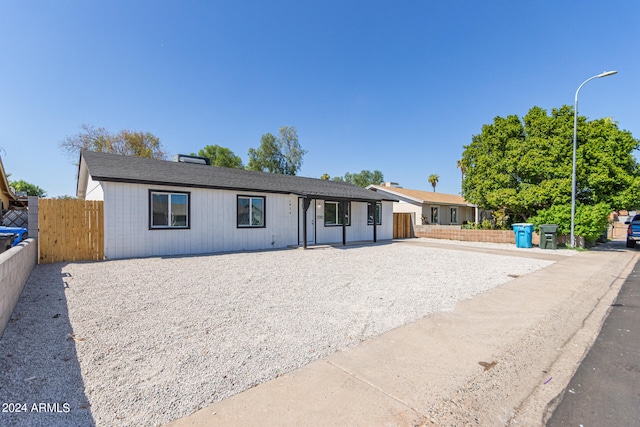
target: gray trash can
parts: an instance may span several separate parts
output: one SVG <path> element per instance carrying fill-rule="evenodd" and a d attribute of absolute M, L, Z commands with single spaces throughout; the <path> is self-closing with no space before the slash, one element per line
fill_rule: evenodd
<path fill-rule="evenodd" d="M 539 226 L 540 232 L 540 243 L 539 245 L 541 249 L 557 249 L 557 235 L 558 225 L 554 224 L 543 224 Z"/>

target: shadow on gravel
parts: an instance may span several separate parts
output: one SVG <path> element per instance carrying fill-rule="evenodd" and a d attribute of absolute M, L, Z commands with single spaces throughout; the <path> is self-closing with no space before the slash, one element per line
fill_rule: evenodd
<path fill-rule="evenodd" d="M 382 246 L 393 244 L 395 242 L 392 240 L 385 240 L 381 241 L 375 242 L 372 241 L 364 241 L 348 242 L 345 246 L 341 243 L 334 243 L 328 245 L 334 248 L 345 250 L 357 248 L 361 247 Z"/>
<path fill-rule="evenodd" d="M 0 341 L 0 426 L 91 426 L 95 425 L 87 397 L 84 392 L 84 384 L 76 350 L 76 343 L 70 321 L 65 291 L 68 287 L 63 271 L 64 263 L 37 265 L 27 281 L 8 325 Z"/>

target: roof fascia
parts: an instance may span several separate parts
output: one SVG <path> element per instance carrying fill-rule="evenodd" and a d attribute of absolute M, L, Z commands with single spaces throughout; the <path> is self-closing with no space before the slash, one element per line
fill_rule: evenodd
<path fill-rule="evenodd" d="M 375 188 L 376 193 L 377 192 L 381 192 L 390 194 L 393 196 L 400 198 L 400 200 L 404 199 L 422 204 L 423 203 L 425 203 L 425 201 L 420 199 L 397 192 L 395 192 L 386 187 L 373 186 L 369 186 L 366 188 Z"/>
<path fill-rule="evenodd" d="M 291 194 L 295 196 L 312 199 L 331 200 L 336 200 L 369 202 L 392 201 L 398 201 L 393 199 L 384 199 L 355 197 L 337 197 L 325 195 L 308 193 L 310 194 L 286 191 L 282 191 L 244 187 L 238 187 L 218 186 L 195 184 L 169 182 L 146 180 L 138 180 L 119 178 L 96 176 L 91 177 L 96 181 L 126 183 L 146 185 L 156 185 L 176 187 L 201 188 L 206 189 L 251 192 L 259 192 L 275 194 Z M 85 170 L 88 177 L 88 170 L 82 158 L 80 163 L 85 166 L 79 169 L 79 174 L 77 194 L 79 198 L 81 177 Z M 84 186 L 83 191 L 86 191 L 87 180 L 85 177 L 82 181 Z"/>
<path fill-rule="evenodd" d="M 2 189 L 4 193 L 8 196 L 10 200 L 17 201 L 18 199 L 11 189 L 6 174 L 2 161 L 1 156 L 0 159 L 0 177 L 2 180 Z"/>
<path fill-rule="evenodd" d="M 88 167 L 81 153 L 78 165 L 77 180 L 76 197 L 83 199 L 86 197 L 86 192 L 88 184 L 89 174 Z"/>

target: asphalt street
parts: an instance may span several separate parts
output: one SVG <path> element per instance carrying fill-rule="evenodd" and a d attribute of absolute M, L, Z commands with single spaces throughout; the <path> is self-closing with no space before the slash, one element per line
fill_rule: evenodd
<path fill-rule="evenodd" d="M 638 262 L 623 285 L 595 342 L 570 382 L 560 403 L 547 423 L 547 427 L 567 426 L 586 427 L 597 426 L 601 427 L 612 426 L 640 426 L 640 262 Z"/>

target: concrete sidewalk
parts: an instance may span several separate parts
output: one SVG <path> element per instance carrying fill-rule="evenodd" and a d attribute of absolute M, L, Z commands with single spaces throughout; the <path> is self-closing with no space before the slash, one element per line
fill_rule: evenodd
<path fill-rule="evenodd" d="M 213 404 L 185 418 L 174 421 L 168 426 L 286 426 L 315 425 L 384 426 L 459 425 L 496 426 L 505 425 L 542 426 L 597 335 L 608 310 L 640 252 L 625 250 L 623 242 L 611 242 L 593 250 L 562 259 L 546 268 L 522 277 L 457 305 L 454 311 L 431 315 L 411 324 L 398 328 L 350 349 L 339 352 L 239 394 Z"/>

